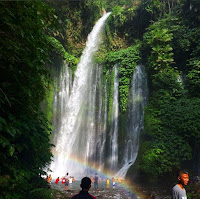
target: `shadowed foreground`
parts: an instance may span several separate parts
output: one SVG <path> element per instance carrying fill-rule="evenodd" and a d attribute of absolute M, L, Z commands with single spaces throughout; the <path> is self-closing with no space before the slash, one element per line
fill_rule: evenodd
<path fill-rule="evenodd" d="M 117 199 L 159 199 L 163 198 L 168 199 L 171 197 L 164 195 L 166 196 L 161 195 L 163 196 L 158 195 L 155 191 L 149 190 L 144 190 L 140 187 L 141 188 L 134 188 L 135 192 L 134 194 L 131 190 L 130 190 L 124 187 L 120 184 L 117 184 L 114 188 L 111 184 L 108 189 L 106 182 L 101 182 L 99 185 L 99 189 L 95 190 L 93 184 L 89 192 L 91 194 L 98 199 L 114 198 Z M 56 184 L 53 182 L 51 186 L 51 187 L 53 191 L 54 199 L 68 199 L 72 197 L 73 195 L 78 194 L 81 189 L 80 186 L 80 181 L 76 181 L 76 182 L 69 186 L 69 190 L 65 191 L 64 185 L 60 182 L 61 183 Z"/>

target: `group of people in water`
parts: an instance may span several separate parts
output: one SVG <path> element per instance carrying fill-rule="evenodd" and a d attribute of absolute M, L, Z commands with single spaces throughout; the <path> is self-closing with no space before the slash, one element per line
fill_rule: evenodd
<path fill-rule="evenodd" d="M 184 187 L 188 184 L 189 180 L 189 176 L 187 171 L 183 170 L 180 170 L 177 175 L 178 183 L 172 188 L 171 199 L 187 199 L 186 191 Z M 81 181 L 80 187 L 82 188 L 82 189 L 79 194 L 76 194 L 76 195 L 72 197 L 72 199 L 85 198 L 91 199 L 89 198 L 95 199 L 95 197 L 88 193 L 89 189 L 91 188 L 91 184 L 94 183 L 94 188 L 97 189 L 98 189 L 99 179 L 98 175 L 96 173 L 93 179 L 93 177 L 84 177 Z M 69 183 L 71 183 L 75 181 L 74 177 L 71 176 L 70 177 L 68 173 L 63 177 L 61 179 L 63 184 L 65 184 L 65 190 L 68 190 Z M 113 187 L 116 185 L 116 180 L 119 184 L 122 181 L 119 179 L 115 179 L 114 177 L 111 179 Z M 48 184 L 51 184 L 52 178 L 50 174 L 46 179 Z M 110 185 L 110 180 L 108 177 L 106 180 L 106 184 L 109 185 Z M 57 185 L 60 180 L 59 177 L 58 177 L 55 182 Z M 198 179 L 198 184 L 199 182 L 199 177 Z"/>
<path fill-rule="evenodd" d="M 98 185 L 100 181 L 104 181 L 105 180 L 106 182 L 106 188 L 110 188 L 110 185 L 114 186 L 112 187 L 115 188 L 116 184 L 117 183 L 121 183 L 122 181 L 122 179 L 117 178 L 116 180 L 114 177 L 110 178 L 105 178 L 107 179 L 102 180 L 104 179 L 99 179 L 99 178 L 96 173 L 94 178 L 92 177 L 90 177 L 91 181 L 92 184 L 94 181 L 94 189 L 98 189 Z"/>
<path fill-rule="evenodd" d="M 73 176 L 69 176 L 68 172 L 67 174 L 60 179 L 60 177 L 57 177 L 55 181 L 55 184 L 58 184 L 60 181 L 61 179 L 61 183 L 65 185 L 65 190 L 68 190 L 68 186 L 74 182 L 75 182 L 75 178 Z M 46 180 L 49 188 L 51 187 L 51 184 L 52 178 L 51 174 L 47 176 Z"/>
<path fill-rule="evenodd" d="M 82 189 L 79 194 L 74 195 L 72 198 L 72 199 L 85 198 L 92 199 L 96 199 L 95 197 L 88 193 L 88 192 L 91 187 L 92 183 L 94 183 L 94 189 L 98 190 L 98 187 L 100 180 L 97 174 L 95 174 L 94 178 L 92 177 L 84 177 L 81 181 L 80 187 L 82 188 Z M 65 189 L 67 192 L 69 184 L 72 184 L 75 180 L 75 178 L 71 176 L 70 177 L 68 173 L 63 177 L 61 179 L 61 183 L 64 184 L 65 184 Z M 49 186 L 49 189 L 51 186 L 52 178 L 51 174 L 47 176 L 46 180 Z M 111 179 L 113 187 L 116 185 L 116 182 L 114 177 Z M 107 187 L 108 189 L 110 184 L 110 180 L 108 177 L 106 180 Z M 58 176 L 55 181 L 55 184 L 58 184 L 60 182 L 60 178 Z M 121 182 L 121 180 L 119 179 L 116 180 L 119 182 Z"/>
<path fill-rule="evenodd" d="M 114 177 L 112 178 L 103 179 L 98 177 L 97 172 L 94 177 L 91 176 L 90 178 L 91 184 L 94 183 L 94 189 L 96 189 L 96 191 L 99 187 L 99 182 L 104 181 L 106 181 L 106 188 L 110 188 L 110 185 L 112 185 L 114 189 L 116 185 L 116 183 L 121 183 L 122 181 L 122 180 L 117 178 L 116 180 Z M 73 182 L 75 182 L 75 178 L 73 176 L 69 176 L 69 173 L 66 174 L 66 175 L 60 178 L 61 177 L 57 177 L 55 181 L 55 184 L 58 184 L 60 182 L 65 185 L 65 189 L 67 192 L 68 188 L 69 185 L 72 185 Z M 52 178 L 51 174 L 49 175 L 48 175 L 46 179 L 48 186 L 49 189 L 51 186 Z"/>

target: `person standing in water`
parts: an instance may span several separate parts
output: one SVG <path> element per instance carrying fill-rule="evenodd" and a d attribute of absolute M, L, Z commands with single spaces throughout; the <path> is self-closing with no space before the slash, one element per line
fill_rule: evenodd
<path fill-rule="evenodd" d="M 46 179 L 48 188 L 51 188 L 51 184 L 52 178 L 50 173 L 49 177 L 48 175 Z"/>
<path fill-rule="evenodd" d="M 59 181 L 59 177 L 58 177 L 55 182 L 57 185 Z"/>
<path fill-rule="evenodd" d="M 97 189 L 98 189 L 98 178 L 97 174 L 95 174 L 94 181 L 94 188 Z"/>
<path fill-rule="evenodd" d="M 96 199 L 95 197 L 88 193 L 88 192 L 91 187 L 91 179 L 88 177 L 84 177 L 81 181 L 80 187 L 82 188 L 82 189 L 79 194 L 76 195 L 71 198 L 72 199 Z"/>
<path fill-rule="evenodd" d="M 67 192 L 69 184 L 69 179 L 68 172 L 65 177 L 65 189 Z"/>
<path fill-rule="evenodd" d="M 109 189 L 110 183 L 109 178 L 107 178 L 106 183 L 106 188 Z"/>
<path fill-rule="evenodd" d="M 113 176 L 112 181 L 113 187 L 115 187 L 115 178 Z"/>
<path fill-rule="evenodd" d="M 172 189 L 172 194 L 171 198 L 174 199 L 187 199 L 186 191 L 184 187 L 185 186 L 188 184 L 189 180 L 189 176 L 187 171 L 182 170 L 180 171 L 179 171 L 177 176 L 178 178 L 178 184 L 175 185 Z"/>

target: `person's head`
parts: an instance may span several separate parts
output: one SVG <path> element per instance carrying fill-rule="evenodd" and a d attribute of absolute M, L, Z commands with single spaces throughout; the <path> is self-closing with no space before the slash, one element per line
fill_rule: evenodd
<path fill-rule="evenodd" d="M 81 181 L 80 187 L 83 189 L 88 190 L 90 189 L 91 185 L 91 179 L 88 177 L 84 177 Z"/>
<path fill-rule="evenodd" d="M 187 185 L 189 181 L 189 177 L 188 172 L 184 170 L 180 170 L 177 175 L 179 183 L 183 185 L 184 186 L 186 186 Z"/>
<path fill-rule="evenodd" d="M 68 174 L 69 173 L 65 174 L 68 175 Z"/>

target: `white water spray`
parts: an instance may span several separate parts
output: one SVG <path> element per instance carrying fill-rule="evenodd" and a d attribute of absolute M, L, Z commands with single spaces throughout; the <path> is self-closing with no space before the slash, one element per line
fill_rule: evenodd
<path fill-rule="evenodd" d="M 106 20 L 111 13 L 107 13 L 101 18 L 99 20 L 94 27 L 91 33 L 89 34 L 87 43 L 82 55 L 76 71 L 74 80 L 73 85 L 70 96 L 67 102 L 63 108 L 63 114 L 61 117 L 61 128 L 56 132 L 57 136 L 57 140 L 55 143 L 56 147 L 54 151 L 54 163 L 53 161 L 50 168 L 53 172 L 53 177 L 64 176 L 68 172 L 75 176 L 79 176 L 83 175 L 86 169 L 84 165 L 89 161 L 89 158 L 93 156 L 91 149 L 94 149 L 94 142 L 95 136 L 92 132 L 95 130 L 94 115 L 93 109 L 95 109 L 95 96 L 93 95 L 96 91 L 96 87 L 97 77 L 94 78 L 93 70 L 95 67 L 93 60 L 94 55 L 97 51 L 102 40 L 101 38 L 101 34 L 105 25 Z M 84 115 L 82 114 L 87 114 L 88 118 L 83 121 Z M 83 165 L 75 163 L 74 160 L 78 161 L 83 163 Z M 90 84 L 94 86 L 90 89 Z M 87 107 L 88 103 L 92 106 Z"/>
<path fill-rule="evenodd" d="M 113 99 L 112 109 L 111 124 L 110 141 L 111 153 L 110 162 L 110 166 L 112 170 L 116 170 L 116 169 L 118 165 L 118 125 L 119 107 L 119 77 L 118 70 L 118 66 L 117 63 L 114 67 L 114 82 Z"/>

